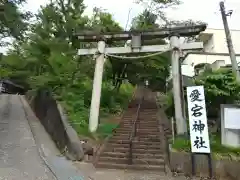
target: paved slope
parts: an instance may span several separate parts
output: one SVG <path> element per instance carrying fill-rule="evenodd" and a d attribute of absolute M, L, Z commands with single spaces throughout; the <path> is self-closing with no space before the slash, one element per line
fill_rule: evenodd
<path fill-rule="evenodd" d="M 73 162 L 68 160 L 63 156 L 59 156 L 61 154 L 50 136 L 46 131 L 41 122 L 37 119 L 29 105 L 24 96 L 20 96 L 20 98 L 26 114 L 26 119 L 27 119 L 33 134 L 34 139 L 36 144 L 39 148 L 40 153 L 42 158 L 44 158 L 44 161 L 48 166 L 54 174 L 57 179 L 60 180 L 88 180 L 88 174 L 85 173 L 75 167 Z"/>
<path fill-rule="evenodd" d="M 15 95 L 0 95 L 0 180 L 6 179 L 7 180 L 54 180 L 55 178 L 40 156 L 32 134 L 30 127 L 26 118 L 22 103 L 19 96 Z"/>

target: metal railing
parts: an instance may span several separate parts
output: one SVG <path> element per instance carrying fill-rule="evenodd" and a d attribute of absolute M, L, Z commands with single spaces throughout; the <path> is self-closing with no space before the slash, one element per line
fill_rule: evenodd
<path fill-rule="evenodd" d="M 117 125 L 118 126 L 113 129 L 112 130 L 113 133 L 119 126 L 120 128 L 120 126 L 123 122 L 124 112 L 125 114 L 125 109 L 123 109 L 120 116 L 121 117 L 120 120 L 119 124 Z M 129 99 L 128 104 L 128 106 L 131 102 L 131 101 L 135 99 L 137 93 L 138 87 L 139 86 L 136 86 L 133 95 L 132 93 L 132 97 Z"/>
<path fill-rule="evenodd" d="M 158 113 L 157 117 L 159 126 L 159 135 L 160 141 L 164 151 L 164 158 L 165 166 L 164 164 L 165 172 L 167 172 L 170 166 L 170 153 L 169 144 L 169 140 L 166 134 L 168 132 L 164 132 L 168 129 L 165 129 L 164 124 L 169 122 L 165 113 L 163 109 L 159 106 L 157 98 L 157 95 L 154 97 L 156 106 Z M 160 121 L 159 117 L 160 118 L 161 116 L 161 121 Z M 172 131 L 172 129 L 169 130 Z M 166 122 L 163 122 L 164 121 Z"/>
<path fill-rule="evenodd" d="M 133 160 L 132 156 L 133 152 L 132 153 L 133 149 L 133 139 L 136 137 L 137 133 L 137 127 L 139 123 L 139 115 L 142 103 L 143 103 L 144 97 L 144 93 L 143 93 L 139 103 L 138 104 L 137 113 L 136 111 L 136 116 L 132 124 L 132 128 L 129 138 L 129 157 L 128 161 L 129 160 L 128 164 L 131 165 L 133 164 Z"/>
<path fill-rule="evenodd" d="M 116 130 L 123 122 L 123 118 L 125 110 L 122 110 L 121 115 L 121 119 L 118 125 L 113 129 L 112 130 L 112 134 L 107 136 L 102 144 L 97 147 L 94 152 L 93 164 L 96 164 L 99 158 L 99 156 L 102 151 L 106 145 L 112 135 Z M 136 86 L 131 98 L 129 100 L 128 104 L 131 103 L 131 102 L 136 96 L 138 88 L 138 86 Z"/>

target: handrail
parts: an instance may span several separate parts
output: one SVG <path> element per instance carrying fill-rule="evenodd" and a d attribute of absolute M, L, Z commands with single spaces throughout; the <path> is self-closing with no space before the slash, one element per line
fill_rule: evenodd
<path fill-rule="evenodd" d="M 170 154 L 168 138 L 166 135 L 165 130 L 163 126 L 165 125 L 163 125 L 164 121 L 162 124 L 159 120 L 159 117 L 160 115 L 165 122 L 167 119 L 167 118 L 164 111 L 162 110 L 157 102 L 157 94 L 154 98 L 155 100 L 155 104 L 158 111 L 158 115 L 157 117 L 159 125 L 160 137 L 159 135 L 160 139 L 161 144 L 162 142 L 162 147 L 164 147 L 164 151 L 165 151 L 164 153 L 165 171 L 168 172 L 170 171 L 169 166 L 170 168 Z"/>
<path fill-rule="evenodd" d="M 96 164 L 98 160 L 100 154 L 103 150 L 105 147 L 105 146 L 109 139 L 112 135 L 113 134 L 109 135 L 105 138 L 103 143 L 96 148 L 94 152 L 94 155 L 93 160 L 94 158 L 93 164 Z M 123 123 L 122 118 L 123 120 L 124 111 L 126 110 L 122 110 L 121 114 L 121 118 L 119 119 L 121 119 L 117 127 L 113 128 L 112 131 L 112 132 L 116 131 L 117 128 Z M 138 87 L 137 85 L 134 89 L 134 91 L 131 98 L 129 99 L 129 103 L 135 98 L 137 91 Z"/>
<path fill-rule="evenodd" d="M 136 113 L 136 117 L 133 123 L 131 124 L 133 124 L 129 139 L 129 160 L 128 158 L 129 162 L 128 161 L 129 165 L 133 164 L 132 152 L 133 146 L 133 138 L 136 137 L 137 133 L 137 125 L 139 121 L 138 122 L 139 118 L 139 115 L 142 103 L 143 103 L 144 97 L 144 93 L 143 93 L 140 101 L 138 105 L 137 111 Z"/>
<path fill-rule="evenodd" d="M 127 110 L 122 110 L 120 117 L 122 117 L 119 119 L 121 119 L 117 127 L 113 128 L 112 131 L 112 132 L 116 131 L 117 128 L 123 123 L 122 118 L 123 120 L 124 112 Z M 135 97 L 137 92 L 138 86 L 136 86 L 133 95 L 132 93 L 132 97 L 129 99 L 128 104 L 132 103 L 131 102 Z"/>

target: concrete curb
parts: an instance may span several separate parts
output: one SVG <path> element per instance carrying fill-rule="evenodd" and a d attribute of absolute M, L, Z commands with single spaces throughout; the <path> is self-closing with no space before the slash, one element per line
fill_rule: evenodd
<path fill-rule="evenodd" d="M 64 110 L 60 104 L 58 103 L 57 102 L 57 107 L 59 111 L 61 118 L 61 120 L 65 129 L 68 139 L 68 145 L 67 143 L 68 150 L 67 154 L 69 159 L 74 160 L 79 160 L 77 161 L 83 160 L 84 156 L 84 153 L 82 145 L 76 132 L 68 122 L 67 116 L 65 114 Z"/>
<path fill-rule="evenodd" d="M 25 98 L 29 98 L 28 103 L 36 116 L 41 122 L 45 129 L 54 141 L 55 143 L 61 151 L 65 154 L 67 158 L 73 161 L 82 161 L 84 158 L 84 152 L 82 144 L 79 139 L 78 135 L 76 132 L 69 123 L 65 112 L 61 105 L 56 101 L 50 92 L 46 91 L 47 92 L 38 90 L 40 91 L 34 96 L 29 96 Z M 44 104 L 47 103 L 46 105 Z"/>
<path fill-rule="evenodd" d="M 30 129 L 32 133 L 38 150 L 39 154 L 40 157 L 48 168 L 52 173 L 57 180 L 58 180 L 58 178 L 54 171 L 53 171 L 51 167 L 46 159 L 46 155 L 43 148 L 42 148 L 41 144 L 38 139 L 35 132 L 33 130 L 33 125 L 29 120 L 29 116 L 33 117 L 36 116 L 27 110 L 31 107 L 27 104 L 27 103 L 24 97 L 23 96 L 19 96 L 19 98 L 23 106 L 23 109 L 25 113 L 26 118 L 30 127 Z"/>
<path fill-rule="evenodd" d="M 45 164 L 50 170 L 57 180 L 82 180 L 89 179 L 89 177 L 85 177 L 72 163 L 72 161 L 68 161 L 65 157 L 61 157 L 59 156 L 60 154 L 55 144 L 52 140 L 50 136 L 35 115 L 32 110 L 28 103 L 24 97 L 25 96 L 19 96 L 23 106 L 25 112 L 26 118 L 30 127 L 37 147 L 41 158 Z"/>

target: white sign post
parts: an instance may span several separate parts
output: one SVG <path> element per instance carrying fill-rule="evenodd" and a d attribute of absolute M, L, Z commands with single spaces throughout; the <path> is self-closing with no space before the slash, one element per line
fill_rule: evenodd
<path fill-rule="evenodd" d="M 208 156 L 209 174 L 209 175 L 211 179 L 213 174 L 212 169 L 212 164 L 210 150 L 210 146 L 208 130 L 207 118 L 205 101 L 204 88 L 203 86 L 193 86 L 191 87 L 187 87 L 187 96 L 188 106 L 189 122 L 189 126 L 191 143 L 192 173 L 193 177 L 195 174 L 195 162 L 194 155 L 197 154 L 204 154 Z"/>
<path fill-rule="evenodd" d="M 204 90 L 203 86 L 193 86 L 191 87 L 187 87 L 187 95 L 188 105 L 189 123 L 190 133 L 191 145 L 191 149 L 192 153 L 210 153 L 210 147 L 208 129 L 207 119 L 206 110 L 205 99 Z"/>

